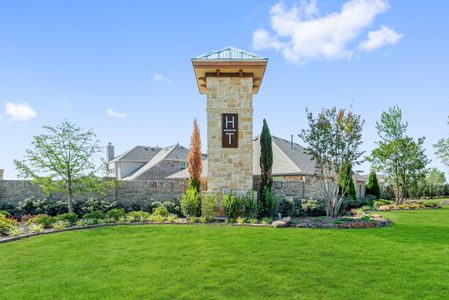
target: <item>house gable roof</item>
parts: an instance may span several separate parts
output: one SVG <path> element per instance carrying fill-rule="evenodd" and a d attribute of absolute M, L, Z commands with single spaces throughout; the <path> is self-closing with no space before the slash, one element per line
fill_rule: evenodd
<path fill-rule="evenodd" d="M 144 146 L 137 146 L 133 148 L 116 157 L 112 160 L 110 162 L 124 161 L 139 162 L 147 162 L 151 160 L 156 154 L 160 152 L 162 148 L 158 147 Z"/>
<path fill-rule="evenodd" d="M 273 166 L 272 175 L 276 176 L 285 175 L 315 175 L 315 165 L 310 156 L 306 152 L 305 148 L 295 143 L 291 144 L 289 141 L 273 136 L 272 137 L 273 161 Z M 259 136 L 253 139 L 253 175 L 257 176 L 261 174 L 259 161 L 260 153 L 260 143 Z M 189 178 L 189 171 L 186 169 L 167 177 L 167 179 L 176 179 Z M 208 169 L 207 158 L 203 162 L 203 169 L 202 176 L 206 178 Z"/>

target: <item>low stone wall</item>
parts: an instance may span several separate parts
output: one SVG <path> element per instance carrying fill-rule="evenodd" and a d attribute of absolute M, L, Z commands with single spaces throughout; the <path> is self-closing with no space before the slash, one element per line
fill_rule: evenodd
<path fill-rule="evenodd" d="M 316 177 L 310 176 L 306 176 L 301 180 L 292 180 L 274 181 L 272 188 L 273 193 L 279 198 L 288 197 L 292 197 L 295 199 L 322 199 L 323 197 L 321 192 L 321 188 L 320 183 Z M 260 181 L 260 177 L 254 177 L 254 189 L 257 190 L 259 189 Z"/>
<path fill-rule="evenodd" d="M 138 203 L 143 206 L 153 201 L 164 201 L 180 197 L 185 191 L 187 187 L 187 180 L 145 180 L 143 181 L 117 181 L 116 185 L 106 192 L 101 198 L 111 201 L 117 201 L 126 207 L 134 203 Z M 44 196 L 37 185 L 30 181 L 26 180 L 4 180 L 0 182 L 0 202 L 11 204 L 15 204 L 21 200 L 31 197 L 35 197 L 39 198 Z M 64 195 L 51 194 L 50 198 L 55 201 L 64 199 Z M 88 196 L 78 198 L 78 200 L 92 196 L 97 197 L 99 195 L 86 195 Z"/>
<path fill-rule="evenodd" d="M 126 181 L 117 181 L 116 185 L 106 192 L 101 198 L 111 201 L 116 201 L 127 207 L 133 204 L 138 204 L 143 208 L 153 201 L 164 201 L 176 198 L 180 198 L 187 188 L 188 184 L 187 180 L 181 179 L 177 180 L 148 180 Z M 277 181 L 274 181 L 272 189 L 275 195 L 280 198 L 287 197 L 292 197 L 295 199 L 322 199 L 321 187 L 317 178 L 312 176 L 306 176 L 301 179 Z M 44 197 L 37 185 L 27 180 L 0 180 L 0 202 L 11 204 L 15 204 L 21 200 L 31 197 Z M 260 178 L 254 177 L 253 185 L 256 192 L 259 188 Z M 50 195 L 51 200 L 65 200 L 64 195 Z M 89 196 L 77 198 L 80 200 Z M 89 195 L 95 197 L 100 197 L 97 195 Z"/>

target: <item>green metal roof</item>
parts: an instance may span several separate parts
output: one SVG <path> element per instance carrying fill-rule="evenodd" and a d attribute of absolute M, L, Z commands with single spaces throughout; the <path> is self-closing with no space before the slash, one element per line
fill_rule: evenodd
<path fill-rule="evenodd" d="M 226 61 L 233 60 L 268 60 L 268 59 L 246 51 L 232 47 L 227 47 L 220 50 L 211 52 L 212 53 L 201 55 L 192 59 L 193 60 L 228 60 Z"/>

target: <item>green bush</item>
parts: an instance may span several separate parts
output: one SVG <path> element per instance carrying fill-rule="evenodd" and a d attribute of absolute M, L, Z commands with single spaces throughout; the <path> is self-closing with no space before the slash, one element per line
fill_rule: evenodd
<path fill-rule="evenodd" d="M 304 211 L 309 213 L 313 211 L 314 210 L 316 210 L 319 206 L 318 200 L 312 199 L 303 199 L 301 202 L 301 209 Z"/>
<path fill-rule="evenodd" d="M 169 212 L 166 207 L 162 204 L 161 204 L 153 210 L 152 215 L 166 217 L 169 215 Z"/>
<path fill-rule="evenodd" d="M 437 201 L 423 200 L 422 201 L 418 201 L 417 203 L 423 205 L 425 207 L 437 207 L 441 204 Z"/>
<path fill-rule="evenodd" d="M 195 187 L 191 186 L 190 186 L 182 197 L 181 204 L 181 209 L 184 216 L 194 217 L 199 216 L 200 210 L 200 195 L 197 191 Z"/>
<path fill-rule="evenodd" d="M 209 222 L 214 221 L 215 213 L 216 202 L 216 198 L 213 194 L 208 194 L 202 199 L 201 203 L 201 207 L 202 217 L 204 217 L 207 222 Z"/>
<path fill-rule="evenodd" d="M 72 225 L 76 224 L 76 222 L 78 218 L 76 214 L 77 213 L 64 213 L 66 214 L 61 214 L 56 217 L 57 220 L 60 221 L 65 221 Z"/>
<path fill-rule="evenodd" d="M 245 223 L 246 219 L 242 217 L 238 217 L 236 220 L 239 225 L 240 223 L 240 225 Z"/>
<path fill-rule="evenodd" d="M 293 197 L 284 197 L 279 200 L 279 212 L 283 217 L 292 216 L 293 208 L 294 204 Z"/>
<path fill-rule="evenodd" d="M 21 227 L 17 226 L 12 226 L 8 232 L 7 235 L 12 236 L 18 236 L 22 234 L 23 234 L 24 230 Z"/>
<path fill-rule="evenodd" d="M 104 213 L 114 208 L 119 208 L 120 206 L 118 202 L 114 201 L 109 201 L 98 199 L 96 199 L 92 197 L 91 197 L 87 199 L 88 200 L 77 202 L 76 204 L 75 211 L 76 211 L 78 215 L 83 215 L 87 213 L 92 213 L 98 211 L 100 211 Z"/>
<path fill-rule="evenodd" d="M 263 219 L 262 217 L 262 224 L 267 225 L 271 224 L 272 222 L 272 218 L 268 217 L 264 217 Z"/>
<path fill-rule="evenodd" d="M 174 214 L 179 215 L 181 214 L 181 210 L 180 203 L 178 199 L 174 198 L 174 199 L 162 202 L 158 201 L 152 201 L 149 208 L 152 213 L 154 210 L 162 205 L 163 206 L 166 208 L 169 214 Z"/>
<path fill-rule="evenodd" d="M 44 225 L 40 224 L 32 223 L 28 228 L 29 231 L 33 233 L 38 233 L 44 231 Z"/>
<path fill-rule="evenodd" d="M 57 219 L 56 217 L 48 216 L 44 214 L 39 214 L 27 220 L 29 221 L 25 222 L 29 225 L 35 224 L 44 226 L 42 227 L 44 228 L 51 228 L 53 223 L 57 221 Z"/>
<path fill-rule="evenodd" d="M 22 214 L 29 214 L 34 215 L 47 214 L 49 209 L 49 201 L 46 199 L 41 199 L 33 197 L 30 197 L 19 201 L 18 205 L 18 209 L 21 213 Z"/>
<path fill-rule="evenodd" d="M 377 177 L 376 173 L 373 171 L 371 171 L 369 176 L 366 191 L 366 195 L 370 195 L 374 197 L 374 199 L 379 199 L 381 195 L 381 192 Z"/>
<path fill-rule="evenodd" d="M 0 214 L 0 235 L 4 235 L 8 234 L 10 230 L 12 230 L 15 226 L 16 228 L 18 224 L 16 220 L 7 218 L 5 214 L 1 213 Z"/>
<path fill-rule="evenodd" d="M 373 207 L 374 209 L 378 209 L 381 206 L 388 205 L 392 205 L 393 203 L 393 201 L 389 200 L 380 199 L 373 202 Z"/>
<path fill-rule="evenodd" d="M 118 220 L 126 215 L 125 210 L 121 208 L 114 208 L 106 212 L 106 217 L 114 220 Z"/>
<path fill-rule="evenodd" d="M 258 212 L 259 212 L 259 208 L 257 200 L 257 196 L 256 192 L 252 189 L 251 189 L 241 198 L 242 206 L 243 213 L 244 217 L 251 218 L 257 218 Z"/>
<path fill-rule="evenodd" d="M 278 201 L 276 197 L 267 186 L 265 186 L 261 195 L 260 196 L 260 210 L 259 212 L 261 217 L 270 217 L 272 218 L 277 215 L 278 207 Z"/>
<path fill-rule="evenodd" d="M 223 206 L 224 212 L 225 215 L 228 221 L 235 220 L 238 216 L 240 209 L 240 199 L 231 194 L 224 194 L 222 200 L 221 205 Z"/>
<path fill-rule="evenodd" d="M 177 217 L 177 216 L 173 214 L 171 214 L 167 217 L 167 221 L 171 223 L 175 222 Z"/>
<path fill-rule="evenodd" d="M 148 212 L 140 211 L 132 211 L 134 212 L 130 212 L 126 215 L 128 222 L 144 222 L 149 219 L 150 215 Z"/>
<path fill-rule="evenodd" d="M 69 221 L 65 220 L 58 220 L 52 224 L 52 228 L 56 230 L 60 230 L 68 227 L 72 224 Z"/>
<path fill-rule="evenodd" d="M 105 215 L 103 211 L 99 210 L 91 212 L 90 212 L 83 215 L 83 219 L 90 220 L 97 220 L 104 219 L 105 217 Z"/>

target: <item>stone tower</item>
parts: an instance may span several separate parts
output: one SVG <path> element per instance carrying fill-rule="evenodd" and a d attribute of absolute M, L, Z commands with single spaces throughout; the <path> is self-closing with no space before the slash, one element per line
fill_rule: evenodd
<path fill-rule="evenodd" d="M 200 94 L 207 94 L 207 137 L 208 167 L 207 171 L 208 193 L 216 194 L 220 202 L 222 194 L 232 192 L 239 195 L 246 192 L 253 187 L 253 149 L 252 145 L 253 133 L 253 94 L 257 94 L 265 71 L 268 59 L 237 49 L 229 47 L 212 53 L 193 58 L 192 62 Z"/>

